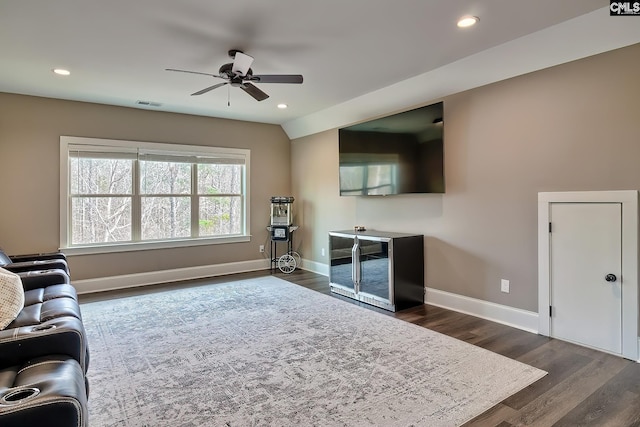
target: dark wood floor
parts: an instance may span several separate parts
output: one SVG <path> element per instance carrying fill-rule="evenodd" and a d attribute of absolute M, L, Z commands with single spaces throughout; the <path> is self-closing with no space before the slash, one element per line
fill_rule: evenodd
<path fill-rule="evenodd" d="M 616 426 L 640 426 L 640 364 L 614 356 L 456 312 L 429 305 L 425 305 L 393 313 L 333 295 L 337 298 L 437 331 L 547 371 L 547 376 L 497 405 L 469 422 L 464 426 Z M 290 274 L 273 273 L 278 277 L 316 291 L 330 295 L 328 277 L 301 270 L 297 270 Z M 240 279 L 270 274 L 267 272 L 257 272 L 207 279 L 206 283 L 229 281 L 232 277 Z M 122 296 L 123 290 L 112 294 L 81 296 L 81 302 Z M 149 289 L 140 288 L 135 290 L 124 291 L 129 294 L 149 292 Z M 164 289 L 183 285 L 162 285 Z"/>

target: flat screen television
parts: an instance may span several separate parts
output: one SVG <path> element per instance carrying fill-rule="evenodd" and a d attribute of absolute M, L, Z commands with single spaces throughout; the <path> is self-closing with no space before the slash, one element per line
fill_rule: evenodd
<path fill-rule="evenodd" d="M 434 104 L 357 124 L 339 129 L 339 179 L 341 196 L 365 196 L 407 194 L 414 193 L 445 193 L 443 130 L 444 126 L 443 113 L 443 101 Z"/>

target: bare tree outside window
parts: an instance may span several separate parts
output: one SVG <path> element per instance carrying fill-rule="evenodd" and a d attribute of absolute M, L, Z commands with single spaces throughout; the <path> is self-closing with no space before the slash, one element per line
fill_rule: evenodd
<path fill-rule="evenodd" d="M 237 234 L 241 233 L 241 191 L 242 183 L 241 178 L 242 166 L 235 164 L 198 164 L 199 219 L 199 235 L 206 236 Z"/>
<path fill-rule="evenodd" d="M 132 172 L 133 164 L 132 160 L 112 159 L 70 158 L 71 191 L 72 195 L 71 206 L 73 244 L 88 244 L 108 242 L 131 241 Z"/>
<path fill-rule="evenodd" d="M 140 192 L 142 196 L 141 205 L 141 218 L 142 240 L 150 240 L 180 238 L 190 237 L 191 233 L 191 175 L 192 165 L 187 163 L 152 161 L 140 161 Z"/>

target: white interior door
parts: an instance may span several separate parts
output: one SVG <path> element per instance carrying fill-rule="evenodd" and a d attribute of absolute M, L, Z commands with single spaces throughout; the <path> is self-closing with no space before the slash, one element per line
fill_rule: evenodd
<path fill-rule="evenodd" d="M 550 221 L 552 226 L 550 236 L 550 304 L 552 308 L 550 322 L 550 334 L 554 337 L 618 354 L 622 352 L 622 203 L 550 203 Z"/>

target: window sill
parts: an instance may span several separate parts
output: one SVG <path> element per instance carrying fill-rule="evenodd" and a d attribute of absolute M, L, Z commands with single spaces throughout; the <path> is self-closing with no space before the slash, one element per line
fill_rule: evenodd
<path fill-rule="evenodd" d="M 236 236 L 209 238 L 180 240 L 162 241 L 133 243 L 129 242 L 120 244 L 96 245 L 90 246 L 78 246 L 63 248 L 59 249 L 66 255 L 86 255 L 127 252 L 138 251 L 187 247 L 247 242 L 251 239 L 251 235 L 243 235 L 241 236 Z"/>

